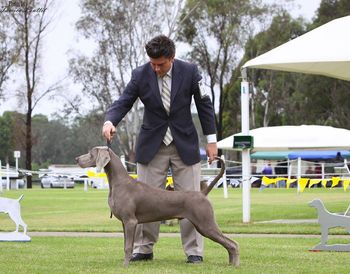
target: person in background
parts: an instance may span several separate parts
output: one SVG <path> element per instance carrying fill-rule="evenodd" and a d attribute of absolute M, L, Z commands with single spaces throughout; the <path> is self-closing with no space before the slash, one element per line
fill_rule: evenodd
<path fill-rule="evenodd" d="M 265 176 L 269 178 L 271 178 L 272 173 L 273 175 L 273 170 L 271 166 L 271 163 L 266 163 L 268 164 L 264 166 L 261 173 Z M 269 188 L 273 187 L 273 184 L 271 184 L 267 186 Z M 262 184 L 261 188 L 262 186 L 262 189 L 265 188 L 265 186 L 264 188 Z"/>
<path fill-rule="evenodd" d="M 271 166 L 271 163 L 268 163 L 267 166 L 266 164 L 262 170 L 262 174 L 267 175 L 271 175 L 273 174 L 273 170 Z"/>

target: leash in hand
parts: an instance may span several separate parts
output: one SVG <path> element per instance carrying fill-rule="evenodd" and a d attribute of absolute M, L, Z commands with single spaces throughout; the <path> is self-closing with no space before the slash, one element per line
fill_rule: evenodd
<path fill-rule="evenodd" d="M 107 145 L 108 151 L 110 154 L 111 146 L 111 140 L 107 140 Z M 113 214 L 111 210 L 110 215 L 110 219 L 114 218 L 113 217 Z"/>
<path fill-rule="evenodd" d="M 107 145 L 109 151 L 111 148 L 111 140 L 107 140 Z"/>

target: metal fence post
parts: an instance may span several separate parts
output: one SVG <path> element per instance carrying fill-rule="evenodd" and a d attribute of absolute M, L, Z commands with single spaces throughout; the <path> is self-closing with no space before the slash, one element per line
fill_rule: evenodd
<path fill-rule="evenodd" d="M 3 190 L 2 181 L 2 164 L 0 159 L 0 192 L 4 191 Z"/>
<path fill-rule="evenodd" d="M 223 180 L 223 186 L 224 194 L 224 198 L 228 198 L 228 191 L 227 186 L 226 171 L 226 167 L 222 178 Z M 221 157 L 221 158 L 225 163 L 225 158 L 223 154 Z"/>
<path fill-rule="evenodd" d="M 9 167 L 9 163 L 7 163 L 6 166 L 6 189 L 9 190 L 10 188 L 10 176 L 9 178 L 10 174 Z"/>

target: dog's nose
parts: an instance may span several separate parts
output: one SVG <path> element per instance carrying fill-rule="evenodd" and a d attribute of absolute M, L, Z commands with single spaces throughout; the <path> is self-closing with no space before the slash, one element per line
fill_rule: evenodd
<path fill-rule="evenodd" d="M 75 160 L 78 164 L 79 158 L 80 157 L 77 157 L 76 156 Z"/>

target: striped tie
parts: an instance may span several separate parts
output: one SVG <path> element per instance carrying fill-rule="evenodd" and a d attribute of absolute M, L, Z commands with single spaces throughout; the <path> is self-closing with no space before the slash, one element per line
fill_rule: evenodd
<path fill-rule="evenodd" d="M 162 81 L 162 93 L 161 95 L 163 104 L 166 111 L 169 115 L 170 109 L 170 100 L 171 92 L 168 83 L 167 78 L 170 76 L 166 75 L 164 75 Z M 163 141 L 166 146 L 168 146 L 173 140 L 173 139 L 170 128 L 168 127 L 165 135 Z"/>

